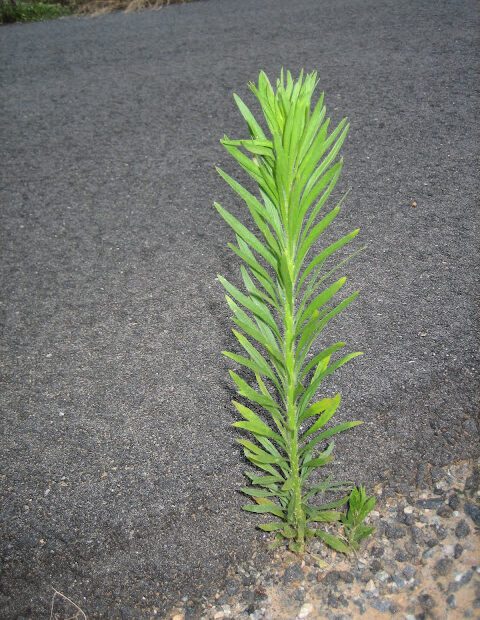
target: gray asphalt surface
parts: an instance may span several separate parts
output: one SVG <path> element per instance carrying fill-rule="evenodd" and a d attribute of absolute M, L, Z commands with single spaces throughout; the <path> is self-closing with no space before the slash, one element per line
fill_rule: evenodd
<path fill-rule="evenodd" d="M 53 586 L 81 605 L 89 617 L 143 617 L 146 608 L 164 609 L 179 595 L 199 596 L 222 584 L 226 567 L 264 548 L 253 517 L 240 511 L 244 464 L 234 440 L 231 388 L 221 350 L 234 344 L 217 272 L 236 278 L 237 260 L 226 247 L 230 232 L 211 207 L 214 198 L 241 215 L 242 208 L 214 172 L 215 163 L 237 172 L 218 142 L 224 132 L 236 138 L 246 134 L 231 97 L 234 90 L 251 101 L 245 85 L 263 68 L 274 78 L 280 67 L 318 69 L 333 118 L 351 118 L 342 188 L 353 188 L 335 234 L 360 226 L 368 249 L 349 269 L 352 287 L 362 288 L 361 300 L 331 330 L 331 338 L 344 338 L 367 355 L 341 371 L 329 386 L 344 393 L 340 419 L 362 418 L 366 424 L 337 442 L 336 474 L 373 485 L 389 469 L 391 481 L 413 484 L 419 464 L 442 464 L 478 453 L 478 328 L 474 307 L 478 278 L 478 51 L 475 40 L 480 21 L 475 1 L 425 1 L 210 0 L 153 11 L 9 26 L 0 29 L 1 118 L 2 320 L 2 586 L 0 604 L 2 618 L 47 617 Z"/>

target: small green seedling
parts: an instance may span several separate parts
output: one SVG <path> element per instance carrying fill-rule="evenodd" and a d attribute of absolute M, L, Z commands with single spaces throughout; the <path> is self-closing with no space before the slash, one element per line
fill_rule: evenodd
<path fill-rule="evenodd" d="M 356 299 L 358 292 L 350 292 L 340 300 L 337 296 L 346 283 L 346 277 L 332 278 L 356 252 L 332 264 L 332 258 L 358 235 L 359 228 L 322 245 L 323 234 L 339 215 L 344 196 L 326 213 L 326 205 L 339 179 L 343 164 L 339 152 L 350 128 L 345 118 L 330 133 L 323 93 L 312 107 L 312 97 L 318 82 L 316 72 L 293 80 L 291 72 L 282 73 L 274 88 L 264 72 L 260 73 L 257 85 L 251 83 L 250 88 L 259 102 L 265 120 L 263 128 L 240 97 L 233 95 L 250 133 L 249 139 L 230 139 L 225 136 L 221 143 L 256 185 L 254 194 L 221 169 L 218 173 L 244 202 L 255 225 L 254 232 L 216 202 L 216 210 L 234 231 L 236 243 L 228 246 L 241 260 L 242 290 L 219 275 L 236 328 L 233 333 L 244 353 L 224 351 L 225 355 L 243 368 L 243 376 L 229 371 L 241 399 L 233 403 L 241 419 L 233 425 L 249 433 L 250 439 L 239 439 L 246 458 L 256 469 L 246 473 L 251 485 L 241 489 L 253 501 L 243 507 L 246 511 L 274 516 L 275 520 L 260 524 L 262 531 L 274 533 L 277 542 L 287 541 L 292 552 L 304 552 L 307 539 L 316 537 L 345 554 L 351 549 L 342 539 L 326 530 L 342 520 L 342 509 L 350 495 L 322 503 L 325 493 L 351 492 L 353 484 L 320 477 L 322 468 L 333 460 L 334 436 L 359 425 L 361 421 L 347 421 L 331 426 L 330 422 L 340 405 L 341 395 L 317 397 L 325 379 L 360 353 L 354 352 L 335 357 L 346 346 L 345 342 L 327 342 L 323 332 L 330 322 Z M 323 349 L 315 351 L 315 345 L 321 336 Z"/>
<path fill-rule="evenodd" d="M 358 550 L 360 543 L 374 532 L 375 528 L 370 526 L 365 525 L 365 520 L 368 515 L 374 508 L 376 504 L 376 497 L 367 497 L 365 487 L 361 486 L 353 489 L 349 497 L 348 509 L 346 514 L 342 515 L 341 520 L 343 525 L 345 538 L 348 542 L 349 547 L 354 551 Z"/>

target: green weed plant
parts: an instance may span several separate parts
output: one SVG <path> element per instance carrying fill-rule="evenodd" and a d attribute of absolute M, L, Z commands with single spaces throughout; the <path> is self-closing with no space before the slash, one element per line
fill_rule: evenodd
<path fill-rule="evenodd" d="M 53 2 L 53 3 L 37 1 L 28 2 L 7 0 L 0 0 L 0 24 L 19 22 L 39 21 L 56 18 L 68 15 L 72 13 L 72 9 L 68 6 Z"/>
<path fill-rule="evenodd" d="M 263 531 L 273 532 L 277 543 L 287 541 L 292 552 L 304 552 L 307 539 L 317 537 L 336 550 L 347 553 L 372 531 L 358 528 L 359 511 L 342 513 L 341 508 L 356 501 L 359 491 L 349 482 L 334 481 L 331 476 L 321 477 L 321 469 L 333 460 L 334 436 L 360 425 L 361 421 L 349 421 L 334 425 L 329 424 L 341 403 L 340 393 L 315 400 L 324 380 L 342 366 L 362 354 L 356 351 L 338 356 L 346 342 L 333 342 L 318 352 L 314 346 L 328 324 L 357 298 L 358 290 L 338 301 L 338 296 L 346 282 L 346 277 L 333 278 L 351 256 L 332 264 L 331 259 L 360 233 L 357 229 L 318 249 L 322 235 L 338 216 L 343 199 L 326 213 L 326 204 L 339 179 L 343 164 L 339 154 L 350 127 L 345 118 L 330 133 L 323 93 L 312 109 L 312 98 L 317 85 L 316 72 L 294 78 L 282 70 L 275 89 L 262 71 L 257 84 L 248 84 L 260 105 L 268 131 L 268 135 L 239 96 L 234 95 L 235 102 L 248 127 L 250 138 L 233 140 L 225 136 L 221 142 L 228 152 L 257 185 L 258 195 L 253 194 L 223 170 L 218 169 L 219 174 L 244 202 L 255 225 L 254 233 L 219 204 L 214 203 L 218 212 L 235 233 L 237 243 L 228 245 L 241 260 L 243 291 L 219 275 L 236 328 L 232 331 L 243 353 L 224 351 L 226 356 L 245 369 L 251 380 L 246 380 L 232 370 L 230 375 L 242 400 L 232 401 L 241 419 L 233 425 L 248 433 L 250 438 L 239 439 L 246 458 L 256 469 L 246 474 L 251 484 L 241 490 L 253 501 L 243 507 L 247 511 L 269 515 L 275 519 L 259 525 Z M 341 493 L 341 498 L 318 504 L 327 493 Z M 344 524 L 344 536 L 332 533 L 332 523 L 339 527 Z"/>

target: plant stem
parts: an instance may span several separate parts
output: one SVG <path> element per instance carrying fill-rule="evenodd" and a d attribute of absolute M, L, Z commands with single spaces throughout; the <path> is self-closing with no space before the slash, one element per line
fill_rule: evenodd
<path fill-rule="evenodd" d="M 292 284 L 290 294 L 285 290 L 285 312 L 284 316 L 285 334 L 285 362 L 287 373 L 287 420 L 289 436 L 290 475 L 292 480 L 291 499 L 293 503 L 293 513 L 296 532 L 296 542 L 301 553 L 304 549 L 305 531 L 305 515 L 302 505 L 302 494 L 299 464 L 298 425 L 295 393 L 297 384 L 295 364 L 295 293 L 294 260 L 291 256 L 288 248 L 286 254 L 289 273 Z M 287 240 L 286 247 L 290 245 Z"/>

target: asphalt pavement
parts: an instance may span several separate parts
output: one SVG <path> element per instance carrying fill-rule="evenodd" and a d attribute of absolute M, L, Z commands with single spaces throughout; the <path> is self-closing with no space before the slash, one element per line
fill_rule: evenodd
<path fill-rule="evenodd" d="M 146 617 L 155 606 L 160 614 L 180 596 L 197 597 L 223 585 L 227 567 L 258 554 L 258 561 L 267 561 L 256 518 L 241 511 L 244 463 L 233 430 L 232 389 L 220 350 L 235 346 L 217 273 L 237 279 L 238 261 L 226 246 L 232 235 L 211 206 L 215 199 L 243 218 L 245 211 L 214 171 L 215 164 L 237 172 L 218 142 L 223 135 L 247 136 L 231 95 L 235 91 L 251 102 L 246 84 L 263 69 L 273 78 L 284 68 L 317 70 L 334 121 L 346 114 L 351 122 L 341 189 L 352 189 L 335 229 L 336 236 L 359 226 L 366 249 L 348 268 L 351 289 L 361 288 L 361 298 L 327 335 L 367 354 L 339 372 L 327 388 L 343 392 L 340 419 L 363 419 L 365 424 L 337 441 L 335 473 L 372 486 L 383 477 L 400 485 L 411 485 L 422 468 L 478 455 L 478 274 L 479 143 L 478 6 L 475 1 L 207 0 L 150 11 L 5 26 L 0 29 L 0 200 L 2 268 L 1 511 L 2 582 L 0 604 L 1 618 L 40 618 L 49 615 L 53 587 L 77 602 L 89 617 L 120 618 Z"/>

